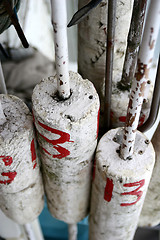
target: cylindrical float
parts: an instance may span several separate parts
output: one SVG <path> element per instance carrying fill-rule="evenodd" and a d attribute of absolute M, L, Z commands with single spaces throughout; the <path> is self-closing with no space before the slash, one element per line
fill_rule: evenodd
<path fill-rule="evenodd" d="M 44 194 L 42 180 L 39 168 L 39 162 L 36 150 L 36 145 L 33 124 L 32 116 L 29 110 L 25 104 L 19 98 L 9 95 L 5 95 L 1 94 L 0 99 L 6 120 L 0 127 L 0 208 L 8 217 L 12 219 L 16 222 L 20 224 L 24 224 L 33 221 L 42 211 L 44 202 L 43 197 Z"/>
<path fill-rule="evenodd" d="M 155 226 L 159 224 L 160 222 L 160 177 L 159 171 L 160 167 L 160 123 L 159 125 L 154 135 L 153 134 L 152 142 L 155 150 L 156 158 L 155 165 L 153 171 L 153 172 L 146 196 L 142 210 L 140 217 L 139 224 L 141 226 Z"/>
<path fill-rule="evenodd" d="M 33 111 L 37 132 L 37 136 L 40 147 L 40 151 L 42 163 L 42 167 L 45 191 L 46 192 L 48 208 L 53 216 L 70 224 L 76 223 L 84 218 L 88 213 L 90 193 L 91 177 L 92 162 L 97 142 L 99 109 L 99 99 L 93 84 L 87 80 L 83 80 L 79 74 L 72 72 L 69 73 L 70 78 L 71 96 L 65 100 L 59 100 L 57 93 L 57 81 L 56 77 L 51 77 L 40 82 L 35 88 L 32 95 Z"/>
<path fill-rule="evenodd" d="M 78 69 L 83 78 L 89 79 L 93 82 L 100 97 L 101 103 L 101 108 L 103 111 L 104 99 L 104 84 L 105 80 L 106 46 L 107 24 L 107 15 L 108 1 L 104 0 L 79 24 L 78 31 Z M 127 43 L 127 36 L 129 29 L 132 11 L 133 4 L 133 0 L 126 1 L 126 0 L 121 1 L 117 0 L 117 5 L 116 24 L 115 35 L 114 61 L 113 66 L 113 80 L 117 82 L 120 80 L 122 71 L 125 54 Z M 83 6 L 89 2 L 86 0 L 79 0 L 79 8 L 83 7 Z"/>
<path fill-rule="evenodd" d="M 145 136 L 141 133 L 137 132 L 135 145 L 132 160 L 122 160 L 119 156 L 119 147 L 123 137 L 122 128 L 111 130 L 102 137 L 97 148 L 93 176 L 92 192 L 91 199 L 90 224 L 90 240 L 125 240 L 123 239 L 132 240 L 137 226 L 139 217 L 144 200 L 154 164 L 154 150 L 151 143 L 149 143 Z"/>
<path fill-rule="evenodd" d="M 78 69 L 83 78 L 87 78 L 91 80 L 94 84 L 99 95 L 101 103 L 100 128 L 101 128 L 103 124 L 104 108 L 104 91 L 106 55 L 105 52 L 106 51 L 107 15 L 108 1 L 104 0 L 79 24 L 78 33 Z M 127 107 L 129 99 L 129 91 L 123 91 L 117 87 L 117 84 L 121 79 L 125 54 L 127 46 L 127 38 L 129 30 L 131 20 L 133 5 L 134 0 L 127 1 L 125 0 L 121 1 L 117 0 L 117 5 L 116 17 L 115 40 L 114 54 L 113 69 L 113 82 L 112 86 L 111 107 L 111 124 L 113 128 L 123 126 L 125 125 Z M 148 93 L 146 93 L 145 100 L 141 111 L 141 115 L 139 121 L 139 126 L 143 124 L 148 117 L 149 113 L 152 96 L 153 89 L 152 82 L 148 78 Z M 85 0 L 79 0 L 79 8 L 83 7 L 89 1 Z"/>

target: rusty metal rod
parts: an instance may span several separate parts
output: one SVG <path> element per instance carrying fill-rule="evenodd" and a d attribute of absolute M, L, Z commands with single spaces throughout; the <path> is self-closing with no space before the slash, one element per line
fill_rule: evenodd
<path fill-rule="evenodd" d="M 148 130 L 152 127 L 155 122 L 156 121 L 159 109 L 160 99 L 160 59 L 159 57 L 158 69 L 157 71 L 155 84 L 154 89 L 152 101 L 151 106 L 150 112 L 149 116 L 147 120 L 143 125 L 138 128 L 139 131 L 144 132 Z"/>
<path fill-rule="evenodd" d="M 138 51 L 139 51 L 139 47 L 141 42 L 142 36 L 143 27 L 146 10 L 147 0 L 135 0 L 134 3 L 132 16 L 130 28 L 127 41 L 128 43 L 126 52 L 125 59 L 123 67 L 122 77 L 120 82 L 118 82 L 117 86 L 121 91 L 127 90 L 129 91 L 131 87 L 132 80 L 133 80 L 136 68 Z"/>
<path fill-rule="evenodd" d="M 114 51 L 115 26 L 116 16 L 116 10 L 117 0 L 109 0 L 108 3 L 108 14 L 107 33 L 107 40 L 106 59 L 106 64 L 105 83 L 105 96 L 104 115 L 104 130 L 107 131 L 110 129 L 110 120 L 111 102 L 112 84 L 113 63 Z"/>

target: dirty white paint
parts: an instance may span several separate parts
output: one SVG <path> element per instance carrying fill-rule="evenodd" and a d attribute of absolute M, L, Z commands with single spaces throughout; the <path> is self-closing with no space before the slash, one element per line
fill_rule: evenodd
<path fill-rule="evenodd" d="M 0 195 L 0 207 L 3 212 L 10 218 L 16 222 L 20 224 L 24 224 L 33 221 L 41 212 L 43 208 L 44 201 L 43 200 L 43 186 L 41 177 L 39 169 L 39 164 L 36 149 L 35 135 L 34 134 L 32 117 L 29 110 L 26 106 L 21 100 L 16 97 L 9 95 L 0 95 L 0 100 L 2 104 L 3 110 L 6 117 L 6 122 L 0 126 Z"/>
<path fill-rule="evenodd" d="M 69 98 L 70 94 L 69 73 L 68 70 L 68 50 L 67 29 L 67 11 L 66 0 L 61 0 L 61 4 L 60 5 L 59 0 L 51 0 L 52 14 L 52 22 L 54 35 L 55 55 L 56 66 L 57 80 L 58 90 L 59 96 L 63 99 Z"/>
<path fill-rule="evenodd" d="M 159 224 L 160 222 L 160 177 L 159 173 L 160 165 L 160 123 L 152 139 L 152 143 L 155 150 L 156 156 L 156 160 L 151 179 L 148 189 L 147 193 L 142 210 L 140 217 L 139 224 L 141 226 L 155 226 Z"/>
<path fill-rule="evenodd" d="M 88 213 L 91 179 L 91 172 L 93 156 L 97 142 L 98 111 L 99 109 L 99 99 L 93 84 L 87 80 L 83 80 L 79 74 L 70 71 L 70 78 L 71 94 L 70 98 L 64 101 L 58 99 L 57 94 L 57 86 L 56 77 L 51 77 L 42 81 L 35 88 L 32 96 L 33 106 L 33 110 L 37 132 L 38 141 L 40 146 L 40 151 L 42 162 L 42 166 L 43 176 L 48 205 L 49 210 L 53 216 L 70 224 L 76 223 L 84 218 Z"/>
<path fill-rule="evenodd" d="M 123 130 L 119 128 L 117 129 L 111 130 L 102 137 L 96 151 L 96 162 L 94 167 L 91 200 L 90 223 L 90 240 L 125 240 L 123 239 L 132 240 L 137 226 L 139 217 L 147 190 L 155 160 L 155 153 L 152 145 L 142 133 L 137 132 L 135 146 L 132 160 L 123 161 L 117 152 L 119 148 L 123 135 Z"/>

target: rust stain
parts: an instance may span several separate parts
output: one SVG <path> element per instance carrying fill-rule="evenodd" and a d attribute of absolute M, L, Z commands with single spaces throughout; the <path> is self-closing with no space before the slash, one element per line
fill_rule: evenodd
<path fill-rule="evenodd" d="M 143 82 L 140 87 L 140 91 L 139 96 L 142 97 L 140 96 L 144 97 L 145 88 L 146 86 L 146 82 Z"/>
<path fill-rule="evenodd" d="M 126 135 L 127 134 L 130 133 L 126 130 L 124 131 Z"/>
<path fill-rule="evenodd" d="M 147 68 L 147 64 L 143 64 L 142 61 L 141 63 L 139 58 L 138 60 L 138 64 L 137 62 L 138 70 L 135 75 L 137 81 L 139 81 L 145 76 L 147 79 L 149 74 L 149 69 Z M 139 86 L 139 84 L 137 83 L 138 88 Z"/>
<path fill-rule="evenodd" d="M 128 146 L 124 144 L 123 143 L 122 148 L 126 148 Z"/>
<path fill-rule="evenodd" d="M 129 102 L 128 108 L 132 109 L 134 107 L 132 106 L 133 102 L 131 98 Z"/>
<path fill-rule="evenodd" d="M 155 41 L 156 40 L 152 40 L 152 36 L 150 36 L 149 43 L 149 47 L 151 51 L 154 47 Z"/>
<path fill-rule="evenodd" d="M 61 79 L 60 81 L 60 85 L 63 85 L 63 81 Z"/>
<path fill-rule="evenodd" d="M 128 112 L 126 123 L 127 121 L 127 128 L 128 126 L 132 127 L 132 125 L 135 120 L 136 114 L 133 116 L 133 114 L 129 113 Z"/>
<path fill-rule="evenodd" d="M 125 134 L 124 136 L 124 140 L 128 139 L 127 138 Z"/>

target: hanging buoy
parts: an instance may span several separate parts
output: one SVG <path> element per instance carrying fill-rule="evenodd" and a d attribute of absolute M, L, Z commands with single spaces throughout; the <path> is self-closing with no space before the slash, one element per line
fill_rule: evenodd
<path fill-rule="evenodd" d="M 58 0 L 52 0 L 51 2 L 55 49 L 56 68 L 57 76 L 45 79 L 35 87 L 32 98 L 33 106 L 33 111 L 38 140 L 40 147 L 44 184 L 47 200 L 48 207 L 53 217 L 57 218 L 68 223 L 69 233 L 68 240 L 77 240 L 77 223 L 87 216 L 89 207 L 92 163 L 97 142 L 98 133 L 99 105 L 99 99 L 93 84 L 87 80 L 82 79 L 78 73 L 68 72 L 68 56 L 67 31 L 66 0 L 63 0 L 60 5 Z"/>
<path fill-rule="evenodd" d="M 121 240 L 123 239 L 132 240 L 137 227 L 140 214 L 151 176 L 155 160 L 155 153 L 152 145 L 144 135 L 137 130 L 141 110 L 145 93 L 147 82 L 147 78 L 150 65 L 150 60 L 153 56 L 153 48 L 157 38 L 157 33 L 155 26 L 156 21 L 159 17 L 159 2 L 158 0 L 149 5 L 149 18 L 145 26 L 142 44 L 139 52 L 135 77 L 132 84 L 131 92 L 127 112 L 125 127 L 124 129 L 117 129 L 111 130 L 102 137 L 97 148 L 96 159 L 96 168 L 94 171 L 94 177 L 91 200 L 90 227 L 90 239 L 109 240 Z M 150 35 L 150 29 L 154 29 Z"/>
<path fill-rule="evenodd" d="M 78 70 L 82 77 L 88 79 L 92 81 L 99 95 L 101 103 L 101 107 L 100 128 L 103 124 L 104 110 L 105 80 L 106 54 L 106 47 L 107 25 L 107 17 L 108 1 L 104 1 L 100 2 L 98 6 L 79 24 L 78 29 Z M 125 1 L 117 1 L 116 25 L 115 32 L 115 48 L 114 52 L 113 75 L 113 86 L 120 80 L 121 76 L 127 43 L 127 37 L 129 29 L 132 12 L 133 4 L 133 0 Z M 82 7 L 89 2 L 86 0 L 79 0 L 79 8 L 83 8 Z M 126 104 L 125 112 L 126 114 L 127 102 Z M 119 105 L 118 108 L 119 111 Z"/>
<path fill-rule="evenodd" d="M 92 162 L 97 142 L 98 122 L 99 99 L 93 84 L 87 80 L 83 80 L 79 74 L 70 72 L 70 78 L 71 94 L 70 98 L 64 101 L 60 100 L 57 96 L 57 83 L 56 78 L 51 77 L 42 81 L 35 87 L 32 98 L 33 104 L 33 112 L 35 120 L 35 124 L 37 131 L 37 135 L 41 154 L 43 175 L 48 205 L 49 209 L 53 216 L 70 224 L 79 222 L 88 214 L 90 191 Z"/>
<path fill-rule="evenodd" d="M 4 115 L 6 119 L 0 127 L 0 207 L 4 214 L 16 222 L 20 224 L 24 224 L 33 221 L 41 212 L 43 208 L 44 202 L 43 197 L 44 193 L 43 190 L 43 186 L 39 166 L 38 158 L 36 150 L 36 145 L 32 117 L 29 110 L 25 104 L 19 98 L 9 95 L 0 94 L 0 99 L 2 106 Z"/>
<path fill-rule="evenodd" d="M 149 226 L 149 227 L 158 225 L 160 221 L 160 197 L 159 193 L 160 179 L 159 171 L 160 159 L 160 134 L 159 136 L 160 130 L 160 123 L 152 139 L 152 142 L 155 150 L 156 156 L 156 160 L 152 176 L 147 193 L 142 210 L 140 217 L 139 224 L 141 226 Z"/>
<path fill-rule="evenodd" d="M 132 240 L 135 232 L 147 189 L 154 164 L 154 151 L 151 143 L 148 144 L 148 141 L 142 133 L 137 132 L 134 150 L 134 154 L 132 156 L 132 160 L 122 160 L 119 156 L 119 144 L 123 136 L 121 129 L 114 129 L 105 134 L 100 141 L 96 152 L 96 160 L 94 172 L 94 177 L 92 187 L 90 219 L 90 240 L 105 240 L 103 239 L 111 240 Z"/>

